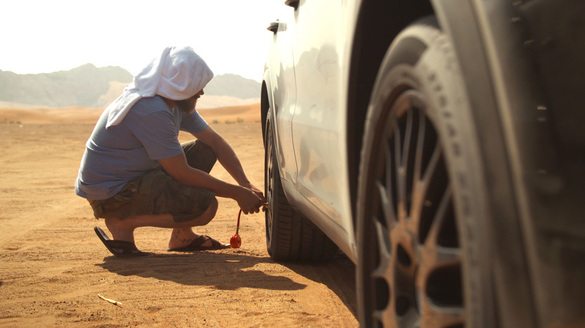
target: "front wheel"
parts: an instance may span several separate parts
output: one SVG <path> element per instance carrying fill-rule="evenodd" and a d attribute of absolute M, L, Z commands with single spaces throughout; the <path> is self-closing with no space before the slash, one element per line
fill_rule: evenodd
<path fill-rule="evenodd" d="M 457 60 L 447 38 L 438 28 L 434 18 L 412 24 L 399 35 L 388 50 L 379 72 L 368 108 L 358 187 L 358 292 L 360 320 L 362 327 L 495 327 L 487 254 L 490 245 L 486 230 L 485 191 L 482 183 L 477 143 L 463 81 L 458 69 Z"/>
<path fill-rule="evenodd" d="M 338 249 L 336 245 L 320 230 L 309 220 L 291 206 L 286 198 L 279 173 L 278 164 L 276 156 L 275 139 L 271 125 L 270 116 L 266 123 L 265 132 L 265 193 L 269 206 L 265 213 L 266 233 L 267 250 L 272 259 L 283 261 L 312 261 L 329 260 L 335 255 Z"/>

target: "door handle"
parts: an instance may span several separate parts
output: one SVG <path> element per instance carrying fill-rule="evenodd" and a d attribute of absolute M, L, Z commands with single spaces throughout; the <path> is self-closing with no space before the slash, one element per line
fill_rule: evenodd
<path fill-rule="evenodd" d="M 279 22 L 277 21 L 275 22 L 271 22 L 267 29 L 269 31 L 273 32 L 275 34 L 277 33 L 279 25 Z"/>
<path fill-rule="evenodd" d="M 285 3 L 288 6 L 290 6 L 296 9 L 298 8 L 298 5 L 300 0 L 286 0 Z"/>

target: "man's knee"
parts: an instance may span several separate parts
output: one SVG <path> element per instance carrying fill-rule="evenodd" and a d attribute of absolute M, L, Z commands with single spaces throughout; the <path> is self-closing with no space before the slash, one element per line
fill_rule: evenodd
<path fill-rule="evenodd" d="M 206 211 L 200 216 L 202 222 L 205 222 L 201 225 L 205 225 L 209 223 L 215 216 L 217 212 L 218 208 L 218 203 L 217 198 L 214 197 Z"/>
<path fill-rule="evenodd" d="M 211 159 L 215 160 L 216 159 L 216 155 L 212 148 L 202 141 L 196 140 L 195 143 L 195 148 L 198 153 L 202 156 Z"/>
<path fill-rule="evenodd" d="M 218 208 L 218 200 L 214 197 L 210 200 L 210 204 L 207 208 L 202 214 L 195 218 L 177 223 L 179 225 L 176 227 L 190 227 L 207 225 L 215 216 L 217 212 Z"/>
<path fill-rule="evenodd" d="M 192 167 L 209 173 L 215 164 L 217 160 L 215 152 L 206 144 L 198 140 L 194 140 L 183 144 L 183 148 L 188 164 Z"/>

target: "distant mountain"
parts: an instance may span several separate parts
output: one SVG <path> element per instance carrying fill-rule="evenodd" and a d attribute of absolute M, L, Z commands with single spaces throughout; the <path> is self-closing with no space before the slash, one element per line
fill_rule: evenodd
<path fill-rule="evenodd" d="M 235 74 L 224 74 L 215 76 L 209 83 L 204 90 L 206 95 L 213 96 L 229 96 L 243 99 L 252 98 L 260 98 L 261 84 L 253 79 L 247 79 Z"/>
<path fill-rule="evenodd" d="M 33 74 L 17 74 L 12 72 L 0 70 L 0 103 L 36 106 L 55 107 L 81 106 L 86 107 L 103 108 L 120 95 L 124 87 L 133 80 L 132 74 L 120 67 L 106 67 L 98 68 L 91 64 L 87 64 L 70 70 L 51 73 Z M 233 99 L 231 103 L 238 102 L 238 99 L 260 98 L 260 83 L 233 74 L 215 76 L 205 89 L 206 97 L 212 104 L 214 99 L 221 99 L 230 103 L 229 99 Z"/>
<path fill-rule="evenodd" d="M 111 81 L 132 82 L 132 74 L 119 67 L 110 67 L 98 68 L 91 64 L 87 64 L 68 71 L 62 71 L 50 73 L 20 75 L 12 72 L 0 71 L 0 101 L 55 107 L 77 106 L 92 107 L 104 106 L 99 102 L 100 96 L 108 91 Z"/>

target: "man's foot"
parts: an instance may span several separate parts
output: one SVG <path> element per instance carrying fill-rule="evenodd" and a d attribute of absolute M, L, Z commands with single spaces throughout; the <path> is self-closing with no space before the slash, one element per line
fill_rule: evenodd
<path fill-rule="evenodd" d="M 230 247 L 229 244 L 225 244 L 218 241 L 208 236 L 204 235 L 200 235 L 194 239 L 188 244 L 182 247 L 174 248 L 168 248 L 167 251 L 185 252 L 189 252 L 205 250 L 214 250 L 228 248 Z"/>
<path fill-rule="evenodd" d="M 174 251 L 178 249 L 186 249 L 183 251 L 191 251 L 204 250 L 217 249 L 226 248 L 221 245 L 228 245 L 219 242 L 212 238 L 207 236 L 195 234 L 191 228 L 178 228 L 173 230 L 169 242 L 167 250 Z"/>
<path fill-rule="evenodd" d="M 141 251 L 137 249 L 134 243 L 126 241 L 118 240 L 111 240 L 102 229 L 98 227 L 94 227 L 94 230 L 102 242 L 111 253 L 116 256 L 121 257 L 128 257 L 145 256 L 150 254 Z"/>

